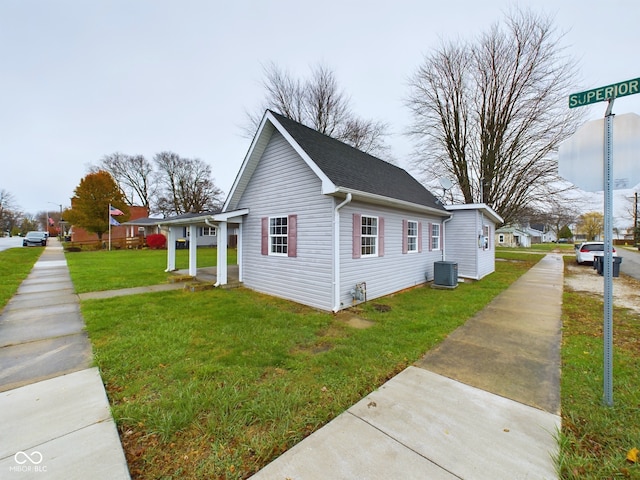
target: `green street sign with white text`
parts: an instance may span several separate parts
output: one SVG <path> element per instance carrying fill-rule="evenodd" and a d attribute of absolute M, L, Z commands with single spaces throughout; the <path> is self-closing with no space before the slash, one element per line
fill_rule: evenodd
<path fill-rule="evenodd" d="M 612 98 L 618 98 L 634 94 L 640 93 L 640 78 L 630 80 L 582 92 L 571 94 L 569 97 L 569 108 L 573 108 L 587 105 L 603 101 L 607 101 Z"/>

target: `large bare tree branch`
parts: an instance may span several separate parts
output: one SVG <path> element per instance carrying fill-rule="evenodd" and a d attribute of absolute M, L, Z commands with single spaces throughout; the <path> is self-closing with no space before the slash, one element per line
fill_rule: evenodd
<path fill-rule="evenodd" d="M 109 172 L 118 184 L 130 205 L 134 205 L 139 201 L 140 205 L 149 207 L 151 203 L 151 199 L 155 192 L 155 179 L 153 165 L 142 155 L 129 155 L 118 152 L 109 155 L 105 155 L 101 160 L 98 168 Z"/>
<path fill-rule="evenodd" d="M 253 135 L 265 110 L 270 109 L 320 132 L 342 141 L 368 153 L 378 156 L 389 161 L 389 148 L 385 142 L 388 128 L 385 123 L 361 118 L 355 115 L 351 109 L 349 97 L 340 89 L 334 74 L 328 67 L 321 65 L 312 68 L 310 79 L 302 80 L 295 79 L 291 74 L 280 69 L 277 65 L 270 63 L 264 67 L 264 79 L 262 84 L 265 90 L 265 100 L 260 111 L 249 115 L 249 122 L 244 132 L 249 136 Z"/>
<path fill-rule="evenodd" d="M 483 202 L 491 205 L 507 222 L 518 217 L 520 212 L 533 206 L 540 207 L 547 198 L 566 188 L 558 183 L 557 164 L 552 157 L 559 143 L 574 132 L 582 112 L 567 109 L 565 101 L 575 77 L 575 64 L 564 56 L 564 50 L 558 45 L 563 36 L 557 33 L 550 18 L 527 10 L 516 10 L 507 15 L 503 25 L 496 24 L 474 42 L 460 42 L 444 44 L 427 57 L 410 80 L 410 93 L 406 102 L 414 117 L 409 133 L 416 143 L 416 156 L 413 162 L 427 181 L 444 174 L 456 182 L 460 200 L 468 203 Z"/>

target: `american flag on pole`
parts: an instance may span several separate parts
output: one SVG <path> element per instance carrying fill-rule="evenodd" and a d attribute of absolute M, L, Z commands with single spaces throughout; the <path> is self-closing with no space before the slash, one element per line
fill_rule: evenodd
<path fill-rule="evenodd" d="M 109 219 L 110 217 L 110 224 L 114 226 L 120 226 L 121 224 L 116 220 L 110 216 Z"/>
<path fill-rule="evenodd" d="M 124 215 L 124 212 L 116 208 L 111 205 L 109 205 L 109 214 L 112 215 Z"/>

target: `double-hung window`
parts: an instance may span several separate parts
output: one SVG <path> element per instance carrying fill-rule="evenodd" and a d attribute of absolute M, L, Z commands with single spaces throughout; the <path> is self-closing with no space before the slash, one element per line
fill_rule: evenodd
<path fill-rule="evenodd" d="M 407 252 L 418 252 L 418 222 L 414 221 L 407 221 L 407 232 L 406 230 L 407 238 Z"/>
<path fill-rule="evenodd" d="M 269 254 L 274 255 L 288 255 L 288 217 L 284 216 L 285 217 L 273 217 L 269 218 L 269 243 L 270 247 Z"/>
<path fill-rule="evenodd" d="M 205 236 L 216 236 L 216 227 L 208 226 L 204 227 L 202 227 L 202 235 Z"/>
<path fill-rule="evenodd" d="M 363 215 L 361 218 L 361 254 L 363 257 L 368 256 L 377 256 L 378 252 L 378 217 L 367 216 Z"/>
<path fill-rule="evenodd" d="M 435 224 L 435 223 L 431 225 L 431 249 L 434 250 L 440 250 L 440 237 L 441 239 L 440 230 L 440 224 Z"/>

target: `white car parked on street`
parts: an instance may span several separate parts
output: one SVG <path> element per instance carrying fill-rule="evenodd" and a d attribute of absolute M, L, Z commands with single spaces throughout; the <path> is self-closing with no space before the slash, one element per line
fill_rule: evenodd
<path fill-rule="evenodd" d="M 594 256 L 597 255 L 602 256 L 604 253 L 604 243 L 592 241 L 593 242 L 584 242 L 579 245 L 576 249 L 576 262 L 579 264 L 583 264 L 587 263 L 592 264 L 594 260 Z M 614 247 L 611 255 L 616 256 L 618 255 Z"/>

